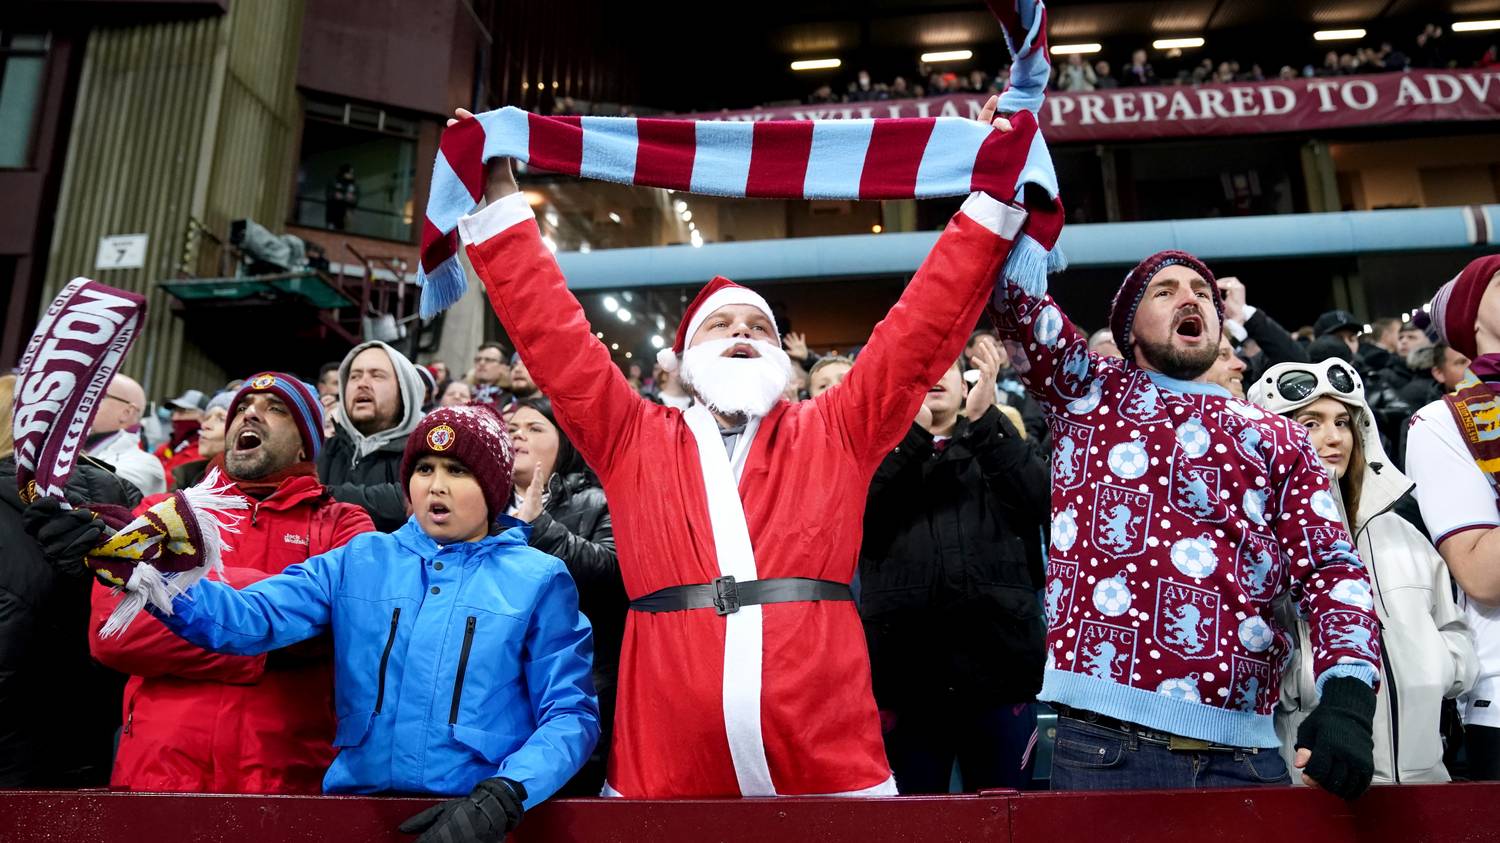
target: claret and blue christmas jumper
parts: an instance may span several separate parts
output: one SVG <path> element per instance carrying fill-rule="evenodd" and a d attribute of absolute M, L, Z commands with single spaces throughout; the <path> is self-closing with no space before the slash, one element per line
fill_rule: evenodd
<path fill-rule="evenodd" d="M 1373 686 L 1380 658 L 1378 628 L 1368 578 L 1353 547 L 1325 473 L 1301 426 L 1231 397 L 1220 385 L 1166 377 L 1131 360 L 1135 311 L 1150 280 L 1166 266 L 1187 266 L 1207 280 L 1216 309 L 1223 310 L 1210 270 L 1189 254 L 1168 251 L 1148 258 L 1129 275 L 1112 308 L 1111 327 L 1126 360 L 1090 354 L 1086 339 L 1048 295 L 1032 295 L 1002 279 L 990 308 L 1019 374 L 1047 410 L 1052 437 L 1052 537 L 1044 598 L 1048 629 L 1043 701 L 1173 735 L 1231 747 L 1276 748 L 1272 715 L 1289 638 L 1274 620 L 1272 603 L 1289 591 L 1310 623 L 1319 687 L 1333 677 L 1350 676 Z"/>

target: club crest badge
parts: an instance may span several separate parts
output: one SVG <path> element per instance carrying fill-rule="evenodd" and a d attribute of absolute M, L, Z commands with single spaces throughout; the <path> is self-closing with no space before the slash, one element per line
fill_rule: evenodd
<path fill-rule="evenodd" d="M 456 440 L 456 433 L 448 424 L 440 424 L 429 430 L 426 439 L 427 443 L 430 449 L 437 452 L 443 452 L 452 447 Z"/>
<path fill-rule="evenodd" d="M 1151 512 L 1152 494 L 1101 482 L 1097 487 L 1093 517 L 1091 538 L 1095 547 L 1118 559 L 1137 556 L 1146 550 L 1149 528 L 1147 521 Z"/>
<path fill-rule="evenodd" d="M 1218 630 L 1220 597 L 1217 592 L 1167 579 L 1160 579 L 1154 623 L 1156 640 L 1163 649 L 1185 659 L 1215 658 L 1219 652 Z"/>
<path fill-rule="evenodd" d="M 255 390 L 265 390 L 273 387 L 276 383 L 276 379 L 274 375 L 268 374 L 263 374 L 251 380 L 250 387 Z"/>

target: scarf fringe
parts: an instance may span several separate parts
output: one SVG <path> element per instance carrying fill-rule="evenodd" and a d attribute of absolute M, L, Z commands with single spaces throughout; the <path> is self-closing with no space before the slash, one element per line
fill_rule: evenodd
<path fill-rule="evenodd" d="M 100 630 L 99 637 L 105 639 L 124 633 L 148 604 L 167 616 L 173 614 L 173 599 L 178 595 L 187 596 L 187 590 L 211 572 L 223 578 L 223 553 L 231 548 L 224 539 L 225 534 L 239 532 L 238 527 L 243 518 L 238 512 L 249 508 L 248 502 L 233 490 L 233 486 L 215 466 L 200 483 L 179 493 L 199 533 L 200 564 L 189 570 L 173 574 L 163 574 L 148 562 L 137 563 L 125 587 L 114 590 L 123 597 Z"/>
<path fill-rule="evenodd" d="M 454 255 L 445 260 L 434 269 L 432 273 L 428 273 L 419 265 L 417 275 L 417 282 L 421 287 L 419 318 L 430 319 L 458 302 L 466 292 L 467 286 L 466 275 L 458 256 Z"/>
<path fill-rule="evenodd" d="M 171 597 L 166 580 L 160 572 L 148 563 L 141 563 L 136 565 L 128 582 L 123 588 L 115 588 L 114 593 L 124 595 L 101 629 L 99 635 L 100 639 L 107 639 L 125 632 L 148 603 L 169 614 L 171 610 Z"/>
<path fill-rule="evenodd" d="M 1014 243 L 1002 273 L 1003 280 L 1018 285 L 1029 297 L 1041 297 L 1047 292 L 1047 275 L 1061 271 L 1067 267 L 1067 259 L 1057 247 L 1049 251 L 1030 235 L 1022 233 Z"/>

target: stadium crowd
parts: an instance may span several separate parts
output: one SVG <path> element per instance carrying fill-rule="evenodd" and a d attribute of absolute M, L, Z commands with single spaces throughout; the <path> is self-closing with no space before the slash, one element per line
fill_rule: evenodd
<path fill-rule="evenodd" d="M 503 160 L 490 166 L 485 206 L 459 224 L 474 269 L 517 349 L 485 342 L 469 360 L 412 360 L 385 342 L 362 342 L 340 360 L 193 388 L 159 402 L 124 374 L 109 382 L 64 505 L 18 493 L 10 417 L 23 400 L 11 375 L 0 384 L 0 786 L 236 793 L 417 793 L 452 797 L 401 826 L 442 840 L 494 840 L 552 794 L 649 797 L 926 793 L 1031 786 L 1041 705 L 1059 714 L 1050 786 L 1063 789 L 1311 784 L 1353 800 L 1369 785 L 1500 778 L 1500 581 L 1491 562 L 1500 528 L 1492 432 L 1500 407 L 1500 255 L 1477 259 L 1455 278 L 1423 279 L 1436 295 L 1413 322 L 1328 311 L 1306 331 L 1288 332 L 1247 284 L 1178 251 L 1144 255 L 1115 294 L 1108 327 L 1085 333 L 1048 296 L 995 280 L 1021 213 L 979 192 L 967 199 L 892 312 L 854 356 L 816 353 L 799 334 L 782 334 L 759 294 L 718 278 L 696 297 L 650 376 L 631 380 L 592 335 Z M 96 560 L 96 548 L 181 490 L 217 481 L 244 511 L 222 552 L 223 570 L 113 634 L 121 587 L 137 576 Z"/>

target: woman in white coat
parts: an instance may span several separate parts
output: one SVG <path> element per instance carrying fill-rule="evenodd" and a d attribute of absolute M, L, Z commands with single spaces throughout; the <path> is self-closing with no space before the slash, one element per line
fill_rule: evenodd
<path fill-rule="evenodd" d="M 1374 727 L 1375 783 L 1446 782 L 1450 777 L 1443 764 L 1439 724 L 1442 699 L 1458 697 L 1474 683 L 1478 664 L 1463 614 L 1455 602 L 1446 564 L 1425 536 L 1391 509 L 1413 484 L 1389 462 L 1381 441 L 1358 374 L 1345 361 L 1330 359 L 1316 364 L 1284 363 L 1270 368 L 1250 387 L 1250 401 L 1303 424 L 1319 458 L 1333 474 L 1360 557 L 1370 569 L 1373 595 L 1350 595 L 1353 600 L 1372 599 L 1382 625 L 1383 672 Z M 1294 742 L 1298 726 L 1318 703 L 1306 623 L 1299 620 L 1294 626 L 1298 640 L 1286 665 L 1276 723 L 1289 766 L 1295 753 Z"/>

